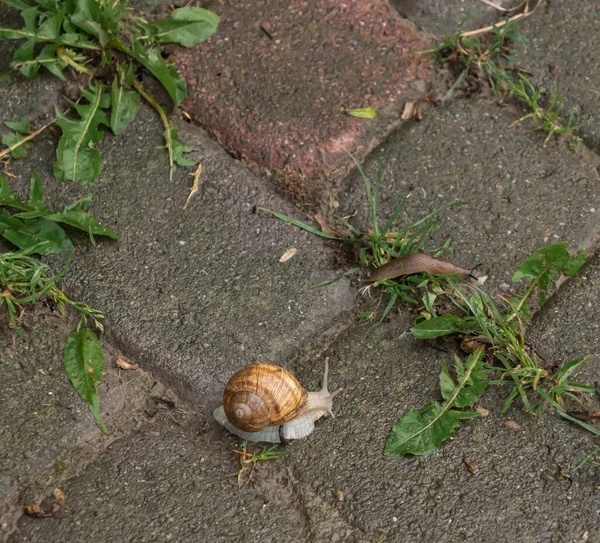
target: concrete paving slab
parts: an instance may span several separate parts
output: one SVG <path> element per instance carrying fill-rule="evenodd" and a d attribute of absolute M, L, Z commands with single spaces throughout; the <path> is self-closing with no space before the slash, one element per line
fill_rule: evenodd
<path fill-rule="evenodd" d="M 446 31 L 451 34 L 457 31 L 460 24 L 464 21 L 463 30 L 471 30 L 488 26 L 502 19 L 502 13 L 480 0 L 390 0 L 390 4 L 403 16 L 414 22 L 419 30 L 433 33 L 439 35 L 444 32 L 439 25 L 443 26 Z M 511 0 L 497 0 L 494 4 L 507 9 L 513 7 L 515 3 Z"/>
<path fill-rule="evenodd" d="M 44 306 L 27 309 L 23 324 L 29 332 L 23 337 L 10 335 L 4 313 L 0 316 L 0 359 L 2 363 L 2 386 L 0 392 L 0 504 L 1 517 L 0 542 L 12 531 L 25 503 L 34 503 L 47 493 L 49 486 L 78 473 L 111 442 L 122 437 L 149 417 L 144 413 L 149 396 L 163 393 L 160 386 L 148 392 L 154 382 L 149 375 L 139 371 L 122 372 L 117 368 L 112 350 L 105 344 L 105 374 L 100 388 L 102 417 L 112 435 L 102 434 L 84 402 L 72 387 L 63 368 L 62 357 L 65 340 L 77 322 L 60 317 Z"/>
<path fill-rule="evenodd" d="M 370 149 L 397 124 L 406 101 L 417 99 L 426 93 L 435 73 L 427 56 L 415 54 L 430 47 L 430 40 L 416 31 L 413 25 L 380 0 L 356 0 L 344 3 L 329 1 L 317 3 L 297 2 L 224 2 L 210 6 L 222 16 L 217 34 L 192 49 L 176 51 L 177 66 L 189 83 L 190 95 L 184 106 L 198 123 L 209 130 L 227 148 L 238 155 L 269 169 L 296 175 L 286 178 L 289 190 L 304 197 L 311 190 L 319 196 L 330 185 L 325 179 L 299 180 L 298 175 L 310 178 L 334 171 L 349 162 L 344 149 L 354 151 L 363 147 Z M 382 114 L 376 119 L 357 119 L 346 114 L 349 109 L 375 107 Z"/>
<path fill-rule="evenodd" d="M 149 541 L 272 542 L 336 541 L 367 542 L 358 529 L 354 529 L 337 516 L 323 500 L 299 484 L 294 475 L 279 458 L 273 465 L 259 464 L 253 476 L 254 481 L 239 489 L 235 475 L 240 465 L 235 454 L 209 433 L 198 434 L 197 430 L 183 423 L 181 427 L 143 428 L 129 439 L 115 444 L 79 477 L 72 479 L 62 486 L 67 500 L 58 521 L 22 518 L 18 533 L 11 539 L 10 543 L 53 541 L 105 542 L 118 541 L 145 542 Z"/>
<path fill-rule="evenodd" d="M 404 126 L 371 155 L 364 167 L 367 177 L 376 182 L 378 170 L 382 171 L 381 195 L 379 215 L 383 223 L 401 201 L 394 190 L 405 196 L 406 214 L 397 221 L 402 227 L 445 204 L 456 200 L 470 202 L 469 205 L 452 208 L 440 215 L 440 227 L 429 247 L 438 247 L 451 235 L 452 243 L 448 258 L 467 268 L 480 264 L 480 272 L 490 275 L 488 285 L 493 289 L 504 283 L 508 289 L 516 267 L 534 251 L 549 243 L 568 241 L 572 247 L 595 249 L 600 229 L 599 157 L 582 147 L 577 155 L 556 139 L 542 148 L 544 136 L 523 124 L 511 129 L 509 125 L 517 118 L 518 111 L 482 99 L 457 101 L 433 110 L 421 121 Z M 347 183 L 347 190 L 339 195 L 341 206 L 338 212 L 348 216 L 358 209 L 360 214 L 352 220 L 364 225 L 368 224 L 369 214 L 363 182 L 355 171 L 353 181 Z"/>
<path fill-rule="evenodd" d="M 564 112 L 567 116 L 574 107 L 576 122 L 591 121 L 580 130 L 585 142 L 596 152 L 600 152 L 600 117 L 597 113 L 600 109 L 600 73 L 597 68 L 600 63 L 600 51 L 597 44 L 600 39 L 600 9 L 597 1 L 575 0 L 568 2 L 548 2 L 531 16 L 520 24 L 519 29 L 530 41 L 530 45 L 517 47 L 517 63 L 531 73 L 533 82 L 546 90 L 547 101 L 554 85 L 557 84 L 558 92 L 566 94 L 564 101 L 565 108 Z"/>
<path fill-rule="evenodd" d="M 161 123 L 151 110 L 143 106 L 136 121 L 118 139 L 107 135 L 100 145 L 104 155 L 103 173 L 93 188 L 52 181 L 50 172 L 55 144 L 48 133 L 34 147 L 29 162 L 15 162 L 13 171 L 20 177 L 14 186 L 24 191 L 32 166 L 42 174 L 49 202 L 59 207 L 89 192 L 94 192 L 93 213 L 120 236 L 119 242 L 101 241 L 96 249 L 83 237 L 78 237 L 78 253 L 63 285 L 71 295 L 105 311 L 107 337 L 126 354 L 182 391 L 183 386 L 190 399 L 209 412 L 220 398 L 226 380 L 236 369 L 259 359 L 287 364 L 306 341 L 327 328 L 340 314 L 352 307 L 354 295 L 344 280 L 324 291 L 310 286 L 338 271 L 334 248 L 326 247 L 316 238 L 256 209 L 261 206 L 293 215 L 295 209 L 198 130 L 183 124 L 180 135 L 186 142 L 196 144 L 200 149 L 191 156 L 204 166 L 199 191 L 183 209 L 192 184 L 188 169 L 179 169 L 170 182 L 166 151 L 157 149 L 162 143 Z M 288 248 L 298 248 L 297 256 L 284 264 L 278 261 Z"/>
<path fill-rule="evenodd" d="M 482 398 L 481 405 L 491 411 L 488 417 L 470 420 L 437 452 L 427 456 L 402 459 L 384 458 L 383 449 L 388 433 L 399 416 L 409 407 L 421 407 L 431 399 L 440 399 L 438 382 L 442 353 L 406 334 L 411 318 L 402 312 L 375 330 L 368 325 L 349 330 L 325 353 L 330 357 L 330 387 L 342 387 L 343 391 L 334 404 L 335 418 L 320 423 L 311 439 L 293 444 L 293 453 L 285 459 L 300 479 L 316 488 L 319 496 L 349 522 L 366 533 L 374 541 L 488 541 L 492 542 L 593 541 L 600 537 L 597 519 L 598 467 L 592 466 L 576 471 L 572 469 L 596 446 L 591 436 L 548 411 L 542 424 L 515 406 L 505 416 L 520 423 L 521 431 L 506 427 L 500 414 L 507 390 L 491 389 Z M 470 474 L 463 461 L 466 456 L 480 469 L 478 476 Z M 308 369 L 299 368 L 299 380 L 309 379 Z"/>

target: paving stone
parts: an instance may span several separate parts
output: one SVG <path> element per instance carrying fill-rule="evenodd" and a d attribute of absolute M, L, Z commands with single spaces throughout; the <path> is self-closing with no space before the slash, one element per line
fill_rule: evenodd
<path fill-rule="evenodd" d="M 378 328 L 363 325 L 346 331 L 325 354 L 330 357 L 330 387 L 344 389 L 334 402 L 334 418 L 319 422 L 312 437 L 293 444 L 293 452 L 286 460 L 302 482 L 310 482 L 321 498 L 346 519 L 374 540 L 391 541 L 521 541 L 528 542 L 597 540 L 600 536 L 597 520 L 597 487 L 600 470 L 596 465 L 573 471 L 583 458 L 596 447 L 593 436 L 571 425 L 548 409 L 541 424 L 515 404 L 504 417 L 500 414 L 508 389 L 491 388 L 482 398 L 480 404 L 491 412 L 488 416 L 467 421 L 439 451 L 426 456 L 394 459 L 382 456 L 385 442 L 394 422 L 410 407 L 421 407 L 432 399 L 439 399 L 439 376 L 442 353 L 427 343 L 414 340 L 408 331 L 412 319 L 402 311 Z M 480 469 L 477 476 L 470 474 L 463 461 L 466 456 Z M 309 379 L 313 368 L 298 368 L 300 381 Z M 512 430 L 503 423 L 505 418 L 516 420 L 522 430 Z M 344 494 L 343 502 L 335 498 L 339 489 Z"/>
<path fill-rule="evenodd" d="M 0 359 L 2 363 L 2 386 L 0 390 L 0 510 L 0 542 L 14 527 L 14 523 L 21 513 L 23 503 L 34 503 L 47 492 L 48 480 L 59 481 L 83 468 L 90 457 L 100 453 L 107 444 L 125 433 L 146 418 L 144 413 L 149 377 L 138 372 L 118 372 L 111 350 L 106 350 L 105 373 L 99 391 L 101 395 L 101 414 L 112 435 L 108 436 L 101 433 L 85 403 L 71 386 L 63 367 L 62 359 L 64 344 L 69 333 L 76 323 L 67 321 L 42 306 L 27 311 L 24 321 L 28 334 L 22 337 L 8 333 L 8 323 L 2 307 L 0 326 Z"/>
<path fill-rule="evenodd" d="M 403 127 L 370 156 L 363 168 L 373 183 L 381 169 L 382 175 L 379 216 L 383 222 L 401 202 L 395 191 L 405 196 L 405 212 L 395 224 L 406 226 L 439 207 L 456 200 L 469 202 L 469 205 L 452 208 L 440 215 L 440 226 L 428 247 L 438 247 L 451 235 L 452 243 L 448 258 L 467 268 L 480 264 L 479 271 L 490 276 L 487 285 L 496 290 L 502 282 L 511 285 L 511 278 L 518 265 L 533 252 L 547 244 L 568 240 L 572 247 L 595 249 L 600 229 L 599 157 L 583 147 L 575 154 L 557 140 L 550 141 L 546 147 L 542 147 L 544 136 L 524 124 L 509 128 L 520 112 L 482 100 L 459 100 L 432 111 L 422 120 Z M 350 215 L 358 209 L 360 214 L 351 220 L 368 227 L 369 213 L 363 182 L 356 173 L 353 182 L 347 182 L 347 190 L 339 195 L 340 207 L 337 214 Z"/>
<path fill-rule="evenodd" d="M 488 26 L 502 19 L 502 13 L 480 0 L 390 0 L 391 5 L 403 16 L 414 22 L 420 30 L 431 32 L 438 35 L 445 31 L 451 34 L 455 32 L 463 21 L 463 30 L 471 30 Z M 510 0 L 499 0 L 494 2 L 498 7 L 511 8 L 515 3 Z M 442 30 L 439 25 L 443 26 Z"/>
<path fill-rule="evenodd" d="M 104 156 L 103 173 L 93 189 L 93 213 L 120 236 L 118 243 L 100 239 L 95 249 L 84 236 L 77 237 L 78 251 L 63 286 L 73 296 L 105 311 L 107 337 L 127 354 L 180 390 L 207 412 L 219 402 L 226 379 L 238 368 L 260 359 L 288 364 L 304 343 L 327 327 L 342 313 L 352 307 L 354 296 L 347 281 L 338 282 L 331 290 L 314 289 L 310 286 L 338 272 L 336 249 L 324 246 L 318 239 L 256 208 L 264 207 L 293 215 L 293 207 L 196 129 L 183 125 L 180 136 L 200 148 L 192 157 L 204 166 L 199 190 L 184 210 L 193 179 L 181 168 L 170 182 L 166 151 L 155 149 L 163 143 L 161 123 L 149 108 L 143 107 L 136 120 L 120 137 L 106 136 L 101 145 Z M 32 166 L 42 174 L 49 203 L 57 208 L 90 192 L 90 187 L 81 188 L 72 183 L 55 183 L 50 174 L 55 142 L 46 134 L 33 149 L 29 162 L 14 162 L 15 187 L 25 192 Z M 284 264 L 278 261 L 288 248 L 298 248 L 297 256 Z"/>
<path fill-rule="evenodd" d="M 10 539 L 11 543 L 53 541 L 105 542 L 118 541 L 143 542 L 149 541 L 272 542 L 335 541 L 366 542 L 359 532 L 343 522 L 321 499 L 308 489 L 301 488 L 291 471 L 284 468 L 281 459 L 275 465 L 259 464 L 250 483 L 239 489 L 235 475 L 240 466 L 237 455 L 209 434 L 200 434 L 184 424 L 184 428 L 166 427 L 158 429 L 143 428 L 129 439 L 114 444 L 85 473 L 63 485 L 66 498 L 60 521 L 46 523 L 23 517 L 19 525 L 20 532 Z"/>
<path fill-rule="evenodd" d="M 426 92 L 435 74 L 427 56 L 415 54 L 429 46 L 429 39 L 416 32 L 413 25 L 400 17 L 381 0 L 354 0 L 346 3 L 332 2 L 225 2 L 212 6 L 222 17 L 217 33 L 207 41 L 191 49 L 177 51 L 177 67 L 189 82 L 190 96 L 184 105 L 196 121 L 209 130 L 224 146 L 240 156 L 273 170 L 310 177 L 331 172 L 349 163 L 345 150 L 355 151 L 363 147 L 371 148 L 397 124 L 405 102 L 419 98 Z M 318 193 L 327 189 L 328 181 L 321 180 L 311 187 L 308 181 L 288 178 L 294 192 L 302 195 L 312 190 Z M 347 114 L 348 109 L 370 107 L 380 110 L 381 116 L 374 120 L 353 118 Z"/>
<path fill-rule="evenodd" d="M 597 45 L 600 38 L 600 5 L 597 1 L 576 0 L 568 2 L 549 2 L 520 24 L 519 29 L 529 39 L 530 45 L 518 47 L 517 62 L 531 73 L 533 82 L 546 90 L 546 105 L 555 83 L 560 94 L 565 93 L 564 104 L 564 113 L 567 117 L 573 107 L 576 122 L 591 121 L 580 130 L 584 140 L 595 152 L 600 152 L 600 118 L 598 114 L 600 107 L 600 73 L 597 68 L 600 63 L 600 52 Z"/>

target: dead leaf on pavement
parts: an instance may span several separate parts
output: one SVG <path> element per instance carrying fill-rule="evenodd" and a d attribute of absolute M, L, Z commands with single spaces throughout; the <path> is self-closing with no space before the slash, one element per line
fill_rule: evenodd
<path fill-rule="evenodd" d="M 25 514 L 31 517 L 36 518 L 44 518 L 53 517 L 63 506 L 65 501 L 65 497 L 64 493 L 60 488 L 56 488 L 53 493 L 54 497 L 54 501 L 52 505 L 48 511 L 44 511 L 40 506 L 36 504 L 32 505 L 25 505 L 24 510 Z"/>
<path fill-rule="evenodd" d="M 489 410 L 486 409 L 478 405 L 475 409 L 475 411 L 479 413 L 482 417 L 485 417 L 489 415 Z"/>
<path fill-rule="evenodd" d="M 120 354 L 116 356 L 116 362 L 119 368 L 126 370 L 137 370 L 140 368 L 137 364 L 129 362 L 123 355 Z"/>
<path fill-rule="evenodd" d="M 463 461 L 467 468 L 469 472 L 473 474 L 473 475 L 477 475 L 480 471 L 478 467 L 472 462 L 470 458 L 464 456 Z"/>
<path fill-rule="evenodd" d="M 282 255 L 279 260 L 280 263 L 284 263 L 290 260 L 294 257 L 295 257 L 298 252 L 298 248 L 290 248 L 285 251 Z"/>
<path fill-rule="evenodd" d="M 508 427 L 509 429 L 517 431 L 517 430 L 521 430 L 521 426 L 515 420 L 509 419 L 507 419 L 503 421 L 504 425 Z"/>
<path fill-rule="evenodd" d="M 196 168 L 195 172 L 188 174 L 193 177 L 193 184 L 185 204 L 184 209 L 186 208 L 190 200 L 194 194 L 198 191 L 199 187 L 199 181 L 202 171 L 202 164 L 198 164 L 197 168 Z"/>
<path fill-rule="evenodd" d="M 339 232 L 327 224 L 327 223 L 320 214 L 317 214 L 313 216 L 314 220 L 318 223 L 321 228 L 322 231 L 327 234 L 338 237 L 340 236 Z"/>

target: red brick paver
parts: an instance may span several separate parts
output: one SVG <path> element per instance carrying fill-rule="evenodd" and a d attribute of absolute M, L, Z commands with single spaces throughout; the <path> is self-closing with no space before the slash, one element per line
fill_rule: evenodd
<path fill-rule="evenodd" d="M 415 30 L 413 24 L 400 17 L 381 0 L 327 0 L 316 2 L 281 0 L 226 1 L 212 6 L 222 17 L 216 34 L 205 43 L 177 54 L 178 68 L 188 81 L 190 95 L 184 106 L 196 121 L 214 134 L 223 145 L 240 156 L 273 170 L 295 173 L 310 177 L 323 173 L 328 174 L 348 162 L 343 147 L 354 152 L 361 147 L 370 147 L 388 132 L 392 123 L 398 120 L 406 101 L 417 99 L 425 93 L 434 74 L 429 58 L 416 52 L 429 48 L 429 38 Z M 360 119 L 349 116 L 346 110 L 372 106 L 382 113 L 377 119 Z"/>

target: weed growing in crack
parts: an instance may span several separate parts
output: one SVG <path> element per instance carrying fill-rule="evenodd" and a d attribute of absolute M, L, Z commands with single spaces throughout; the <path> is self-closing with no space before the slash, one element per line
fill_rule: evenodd
<path fill-rule="evenodd" d="M 529 40 L 518 31 L 518 21 L 506 18 L 502 26 L 493 26 L 490 32 L 482 38 L 466 34 L 461 30 L 468 16 L 460 24 L 456 33 L 450 35 L 445 29 L 442 38 L 434 41 L 431 48 L 421 53 L 433 55 L 433 62 L 441 66 L 445 66 L 454 78 L 454 82 L 443 98 L 444 102 L 459 90 L 468 95 L 480 92 L 486 83 L 494 94 L 514 96 L 529 112 L 513 123 L 511 127 L 530 118 L 536 129 L 546 133 L 544 147 L 553 135 L 570 135 L 568 143 L 571 150 L 576 151 L 580 139 L 575 132 L 588 124 L 592 119 L 574 125 L 574 110 L 566 118 L 562 114 L 563 107 L 561 102 L 565 95 L 559 95 L 555 84 L 548 98 L 545 92 L 536 86 L 525 76 L 523 72 L 511 64 L 516 59 L 512 48 L 515 43 L 527 44 Z"/>
<path fill-rule="evenodd" d="M 414 305 L 415 324 L 410 330 L 415 339 L 426 340 L 447 336 L 457 339 L 457 345 L 467 358 L 455 354 L 453 370 L 443 361 L 439 380 L 442 402 L 433 400 L 420 409 L 410 409 L 396 423 L 387 440 L 384 454 L 391 456 L 419 455 L 433 452 L 461 425 L 461 421 L 480 415 L 473 408 L 481 394 L 491 385 L 511 387 L 502 411 L 506 412 L 518 398 L 526 410 L 541 417 L 543 405 L 550 405 L 564 418 L 577 424 L 596 435 L 600 435 L 600 429 L 588 422 L 584 412 L 573 413 L 567 410 L 567 404 L 575 402 L 581 410 L 586 408 L 581 395 L 596 392 L 594 387 L 572 380 L 571 376 L 586 359 L 581 357 L 559 367 L 550 366 L 526 340 L 526 331 L 531 315 L 531 299 L 539 308 L 543 305 L 555 280 L 561 276 L 573 276 L 585 261 L 585 250 L 574 256 L 569 253 L 567 243 L 558 243 L 540 249 L 521 264 L 513 276 L 514 283 L 529 282 L 523 293 L 511 299 L 494 299 L 479 287 L 460 279 L 468 273 L 450 275 L 431 273 L 426 269 L 413 273 L 402 273 L 371 284 L 368 288 L 379 291 L 378 307 L 387 298 L 381 319 L 387 315 L 399 300 Z M 377 201 L 381 177 L 372 186 L 357 162 L 357 168 L 364 181 L 372 220 L 371 228 L 365 233 L 350 224 L 348 218 L 337 217 L 341 229 L 328 228 L 339 236 L 327 233 L 296 219 L 271 211 L 279 219 L 327 239 L 360 245 L 358 255 L 362 266 L 372 266 L 378 269 L 421 251 L 432 230 L 438 226 L 433 217 L 448 206 L 443 206 L 410 226 L 391 231 L 402 210 L 401 205 L 381 227 L 377 210 Z M 367 322 L 373 320 L 376 310 L 360 314 L 360 321 Z M 437 256 L 448 248 L 448 242 L 430 253 Z M 343 275 L 355 273 L 361 268 L 352 268 Z M 436 269 L 434 256 L 430 269 Z M 330 280 L 316 286 L 328 284 Z"/>
<path fill-rule="evenodd" d="M 10 160 L 26 157 L 30 144 L 37 135 L 55 123 L 62 129 L 53 170 L 55 178 L 87 185 L 96 181 L 102 169 L 102 156 L 97 146 L 107 128 L 118 135 L 134 120 L 142 97 L 158 112 L 163 126 L 171 178 L 176 166 L 190 166 L 195 164 L 183 155 L 195 149 L 182 142 L 163 108 L 141 84 L 145 71 L 158 79 L 177 108 L 187 94 L 186 82 L 163 57 L 160 47 L 164 44 L 177 44 L 189 48 L 215 33 L 220 17 L 209 11 L 195 7 L 175 8 L 168 20 L 148 21 L 135 15 L 124 0 L 35 0 L 31 4 L 19 0 L 0 0 L 4 4 L 20 11 L 24 25 L 22 29 L 0 27 L 0 40 L 21 40 L 13 56 L 11 67 L 27 77 L 34 77 L 43 69 L 64 81 L 66 71 L 80 82 L 80 96 L 74 101 L 65 98 L 70 107 L 64 111 L 55 105 L 55 118 L 33 131 L 27 118 L 3 123 L 14 133 L 3 135 L 0 159 L 7 174 Z M 21 251 L 0 254 L 0 306 L 6 306 L 12 330 L 21 333 L 19 322 L 25 305 L 48 298 L 62 310 L 69 305 L 81 313 L 79 324 L 66 341 L 63 360 L 65 369 L 73 386 L 86 401 L 99 427 L 108 432 L 100 417 L 98 388 L 102 377 L 104 362 L 101 340 L 87 324 L 102 332 L 102 313 L 82 303 L 70 300 L 56 285 L 68 268 L 53 276 L 49 266 L 29 256 L 74 252 L 74 246 L 60 225 L 64 224 L 87 232 L 92 242 L 100 235 L 116 239 L 116 235 L 84 210 L 91 200 L 91 195 L 57 212 L 47 208 L 43 202 L 41 181 L 34 173 L 28 202 L 19 201 L 9 188 L 6 177 L 0 175 L 0 234 Z"/>
<path fill-rule="evenodd" d="M 251 480 L 258 463 L 276 459 L 281 456 L 288 455 L 290 452 L 276 450 L 278 446 L 265 447 L 252 452 L 247 450 L 248 443 L 245 439 L 241 444 L 239 450 L 234 450 L 234 453 L 238 454 L 240 458 L 240 462 L 241 466 L 237 473 L 238 487 L 242 487 Z"/>

